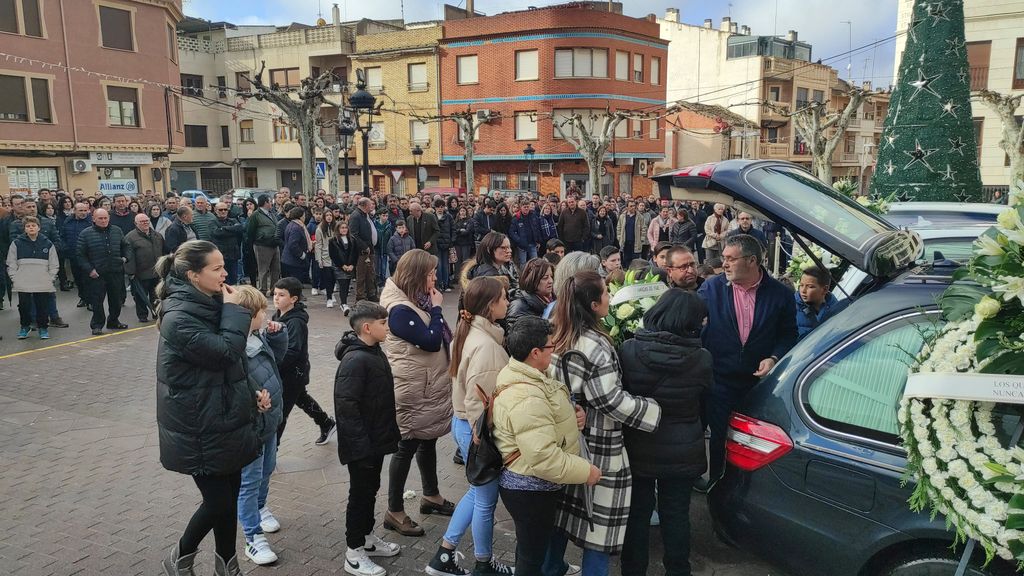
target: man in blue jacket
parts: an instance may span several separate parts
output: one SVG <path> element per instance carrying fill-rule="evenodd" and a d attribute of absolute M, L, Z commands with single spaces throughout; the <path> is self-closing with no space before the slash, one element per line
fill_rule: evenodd
<path fill-rule="evenodd" d="M 697 292 L 705 299 L 709 315 L 702 336 L 704 347 L 711 352 L 714 364 L 714 382 L 703 403 L 704 422 L 710 429 L 709 456 L 709 481 L 703 488 L 708 489 L 724 474 L 726 434 L 731 413 L 749 390 L 776 365 L 797 341 L 796 308 L 792 291 L 773 278 L 762 265 L 763 249 L 759 240 L 743 233 L 727 238 L 723 252 L 723 274 L 708 279 Z"/>
<path fill-rule="evenodd" d="M 538 257 L 538 240 L 541 235 L 538 217 L 533 208 L 533 201 L 523 204 L 513 217 L 509 232 L 510 240 L 516 249 L 517 262 L 521 270 L 525 266 L 528 260 Z"/>
<path fill-rule="evenodd" d="M 69 250 L 69 258 L 73 263 L 75 259 L 74 251 L 78 245 L 78 238 L 82 231 L 92 226 L 92 219 L 89 213 L 88 205 L 82 202 L 77 202 L 74 207 L 74 216 L 65 219 L 61 230 L 65 243 Z M 89 296 L 86 290 L 88 285 L 86 272 L 79 266 L 72 264 L 71 268 L 79 298 L 77 308 L 85 307 Z"/>

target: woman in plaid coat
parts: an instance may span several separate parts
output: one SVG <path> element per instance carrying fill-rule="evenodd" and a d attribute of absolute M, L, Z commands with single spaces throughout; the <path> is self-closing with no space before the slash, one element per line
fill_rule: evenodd
<path fill-rule="evenodd" d="M 583 430 L 593 463 L 602 471 L 602 479 L 592 490 L 592 505 L 588 514 L 586 486 L 567 486 L 559 506 L 556 525 L 561 530 L 551 542 L 543 572 L 545 576 L 563 576 L 568 568 L 563 559 L 568 539 L 583 548 L 583 575 L 608 575 L 609 555 L 622 549 L 629 512 L 632 480 L 627 456 L 624 450 L 622 430 L 624 426 L 648 432 L 656 431 L 661 417 L 661 408 L 654 400 L 629 394 L 622 389 L 618 357 L 611 342 L 601 327 L 600 319 L 608 314 L 609 296 L 605 284 L 596 271 L 582 271 L 573 276 L 563 285 L 554 314 L 555 332 L 553 342 L 557 354 L 561 355 L 570 350 L 577 350 L 590 361 L 586 364 L 576 356 L 568 362 L 570 389 L 586 412 L 586 424 Z M 561 360 L 558 365 L 558 377 L 563 377 Z"/>

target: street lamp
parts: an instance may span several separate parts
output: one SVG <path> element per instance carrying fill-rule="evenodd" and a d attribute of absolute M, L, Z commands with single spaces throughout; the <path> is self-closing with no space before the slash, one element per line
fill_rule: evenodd
<path fill-rule="evenodd" d="M 522 150 L 528 161 L 527 185 L 526 187 L 527 191 L 532 191 L 532 162 L 535 152 L 531 144 L 528 143 L 526 148 Z"/>
<path fill-rule="evenodd" d="M 338 136 L 344 155 L 343 163 L 344 175 L 344 190 L 347 195 L 350 192 L 349 179 L 349 150 L 351 149 L 355 132 L 355 126 L 350 117 L 348 110 L 345 110 L 343 120 L 338 126 Z"/>
<path fill-rule="evenodd" d="M 421 163 L 421 158 L 424 152 L 422 148 L 418 144 L 412 149 L 411 154 L 413 155 L 415 168 L 416 190 L 417 195 L 419 194 L 421 189 L 420 187 L 421 183 L 420 180 L 419 171 Z"/>
<path fill-rule="evenodd" d="M 363 196 L 370 197 L 369 164 L 369 133 L 372 128 L 373 109 L 377 100 L 366 89 L 365 72 L 360 68 L 357 72 L 357 91 L 350 96 L 349 103 L 354 110 L 356 123 L 355 129 L 360 131 L 362 135 L 363 153 L 363 165 L 362 169 L 363 181 Z M 362 125 L 360 121 L 360 114 L 364 110 L 367 115 L 366 124 Z"/>

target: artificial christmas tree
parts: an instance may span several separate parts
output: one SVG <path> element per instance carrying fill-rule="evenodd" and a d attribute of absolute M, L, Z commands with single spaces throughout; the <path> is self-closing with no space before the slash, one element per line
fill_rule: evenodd
<path fill-rule="evenodd" d="M 874 197 L 924 201 L 981 201 L 981 184 L 977 158 L 977 148 L 970 102 L 970 80 L 964 36 L 963 0 L 922 1 L 915 0 L 899 71 L 897 84 L 893 92 L 883 130 L 871 190 Z"/>

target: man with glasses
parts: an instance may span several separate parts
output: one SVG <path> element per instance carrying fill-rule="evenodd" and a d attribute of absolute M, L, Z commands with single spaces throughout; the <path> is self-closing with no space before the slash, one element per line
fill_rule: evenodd
<path fill-rule="evenodd" d="M 239 262 L 241 258 L 241 243 L 245 227 L 235 218 L 231 217 L 229 204 L 220 201 L 215 207 L 215 219 L 210 227 L 211 241 L 218 247 L 224 258 L 224 267 L 227 274 L 226 282 L 230 285 L 235 285 L 238 281 Z"/>
<path fill-rule="evenodd" d="M 774 279 L 762 265 L 763 249 L 759 240 L 749 235 L 739 234 L 726 239 L 722 254 L 724 274 L 712 277 L 703 283 L 697 293 L 704 298 L 708 312 L 708 320 L 702 335 L 704 347 L 712 354 L 714 365 L 714 382 L 703 398 L 703 423 L 710 428 L 709 455 L 709 480 L 697 482 L 698 489 L 707 490 L 724 474 L 726 433 L 732 411 L 759 379 L 767 375 L 797 341 L 796 308 L 793 291 Z"/>
<path fill-rule="evenodd" d="M 746 212 L 739 212 L 737 217 L 738 227 L 727 234 L 727 238 L 740 234 L 750 235 L 760 241 L 764 250 L 767 250 L 768 245 L 766 236 L 762 231 L 754 227 L 754 220 L 750 213 Z"/>
<path fill-rule="evenodd" d="M 669 286 L 689 291 L 696 291 L 704 281 L 698 276 L 696 260 L 690 249 L 681 245 L 676 245 L 669 249 L 666 259 L 665 269 L 667 273 Z"/>

